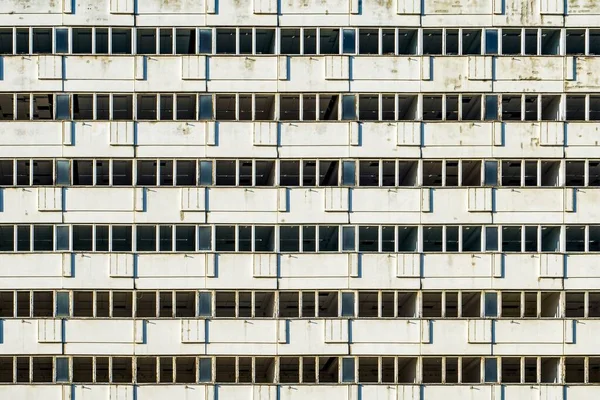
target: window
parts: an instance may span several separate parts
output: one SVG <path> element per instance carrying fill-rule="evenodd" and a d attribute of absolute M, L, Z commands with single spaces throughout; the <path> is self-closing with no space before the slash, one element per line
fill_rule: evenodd
<path fill-rule="evenodd" d="M 343 29 L 343 36 L 342 40 L 343 50 L 343 54 L 352 54 L 356 53 L 356 33 L 355 29 Z"/>

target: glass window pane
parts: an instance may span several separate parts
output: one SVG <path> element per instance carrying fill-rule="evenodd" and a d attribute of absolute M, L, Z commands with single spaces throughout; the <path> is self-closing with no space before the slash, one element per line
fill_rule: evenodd
<path fill-rule="evenodd" d="M 69 380 L 69 358 L 65 357 L 57 357 L 56 360 L 56 367 L 55 365 L 56 371 L 56 382 L 68 382 Z"/>
<path fill-rule="evenodd" d="M 498 54 L 498 30 L 496 29 L 488 29 L 485 31 L 486 49 L 486 54 Z"/>
<path fill-rule="evenodd" d="M 213 110 L 212 95 L 199 95 L 199 120 L 208 120 L 213 119 Z"/>
<path fill-rule="evenodd" d="M 355 381 L 355 359 L 353 358 L 343 358 L 342 361 L 342 382 L 345 383 L 351 383 Z"/>
<path fill-rule="evenodd" d="M 485 98 L 485 120 L 497 120 L 498 118 L 498 96 L 494 95 L 486 95 Z"/>
<path fill-rule="evenodd" d="M 489 293 L 485 293 L 485 314 L 483 314 L 487 317 L 496 317 L 497 315 L 497 306 L 498 308 L 497 299 L 497 293 L 493 292 L 487 292 Z"/>
<path fill-rule="evenodd" d="M 68 51 L 69 44 L 68 43 L 68 29 L 62 28 L 58 28 L 57 30 L 56 28 L 55 47 L 55 52 L 58 53 L 67 53 Z"/>
<path fill-rule="evenodd" d="M 56 316 L 59 317 L 65 317 L 70 315 L 69 310 L 69 305 L 70 301 L 69 294 L 68 292 L 57 292 L 56 299 Z"/>
<path fill-rule="evenodd" d="M 202 382 L 210 382 L 212 379 L 212 366 L 211 359 L 209 358 L 200 358 L 199 361 L 199 381 Z"/>
<path fill-rule="evenodd" d="M 485 161 L 484 166 L 485 171 L 484 172 L 484 184 L 488 186 L 497 186 L 498 182 L 498 161 Z"/>
<path fill-rule="evenodd" d="M 58 120 L 66 120 L 70 119 L 70 96 L 68 95 L 60 94 L 56 96 L 56 101 L 55 118 Z"/>
<path fill-rule="evenodd" d="M 356 119 L 355 96 L 356 95 L 342 95 L 342 120 L 351 120 Z"/>
<path fill-rule="evenodd" d="M 343 166 L 342 171 L 342 185 L 349 186 L 354 186 L 356 183 L 356 165 L 355 161 L 343 161 L 342 166 Z"/>
<path fill-rule="evenodd" d="M 156 226 L 152 225 L 149 226 L 139 225 L 136 228 L 136 251 L 156 251 Z"/>
<path fill-rule="evenodd" d="M 199 316 L 204 316 L 208 317 L 212 315 L 212 296 L 210 292 L 200 292 L 199 295 Z"/>
<path fill-rule="evenodd" d="M 212 250 L 212 234 L 211 227 L 209 226 L 201 226 L 198 228 L 199 244 L 198 250 L 203 251 L 208 251 Z"/>
<path fill-rule="evenodd" d="M 354 309 L 355 311 L 354 302 L 354 293 L 346 292 L 342 293 L 341 300 L 342 300 L 341 311 L 341 316 L 345 317 L 354 316 Z"/>
<path fill-rule="evenodd" d="M 488 383 L 492 383 L 497 382 L 498 378 L 498 376 L 497 359 L 493 358 L 487 358 L 486 357 L 484 367 L 485 365 L 485 382 Z"/>
<path fill-rule="evenodd" d="M 56 236 L 57 234 L 56 243 L 56 250 L 69 250 L 69 226 L 57 226 L 56 229 Z"/>
<path fill-rule="evenodd" d="M 354 251 L 355 249 L 355 227 L 353 226 L 346 226 L 342 228 L 343 241 L 343 245 L 342 250 L 345 251 Z"/>
<path fill-rule="evenodd" d="M 356 51 L 356 37 L 355 39 L 356 34 L 354 29 L 344 29 L 343 32 L 343 53 L 346 54 L 354 54 Z"/>
<path fill-rule="evenodd" d="M 200 164 L 200 168 L 199 185 L 212 185 L 212 161 L 201 161 Z"/>
<path fill-rule="evenodd" d="M 486 227 L 485 231 L 486 233 L 486 251 L 498 251 L 498 228 L 496 227 Z"/>
<path fill-rule="evenodd" d="M 70 181 L 70 161 L 66 160 L 57 160 L 56 169 L 56 185 L 69 185 Z"/>
<path fill-rule="evenodd" d="M 200 29 L 199 32 L 199 53 L 202 54 L 211 54 L 212 52 L 212 30 L 210 29 Z"/>

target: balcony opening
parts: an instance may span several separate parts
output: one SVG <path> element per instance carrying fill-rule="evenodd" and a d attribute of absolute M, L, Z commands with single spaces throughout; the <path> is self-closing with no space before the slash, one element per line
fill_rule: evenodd
<path fill-rule="evenodd" d="M 16 28 L 16 54 L 29 54 L 29 28 Z"/>
<path fill-rule="evenodd" d="M 159 184 L 163 186 L 172 186 L 174 182 L 173 177 L 173 160 L 161 160 L 159 166 L 160 166 L 159 171 Z"/>
<path fill-rule="evenodd" d="M 196 383 L 196 357 L 176 357 L 175 361 L 176 373 L 175 372 L 176 379 L 176 383 Z"/>
<path fill-rule="evenodd" d="M 321 28 L 320 31 L 320 54 L 340 54 L 339 40 L 340 29 L 325 29 Z"/>
<path fill-rule="evenodd" d="M 447 95 L 445 101 L 446 99 L 446 109 L 445 120 L 451 121 L 456 120 L 458 120 L 458 96 L 448 95 Z"/>
<path fill-rule="evenodd" d="M 300 121 L 300 95 L 280 95 L 280 114 L 279 119 L 283 121 Z"/>
<path fill-rule="evenodd" d="M 256 43 L 255 42 L 256 50 L 256 54 L 275 54 L 275 29 L 256 29 L 255 39 Z"/>
<path fill-rule="evenodd" d="M 52 50 L 53 36 L 51 28 L 33 28 L 33 54 L 52 54 Z"/>
<path fill-rule="evenodd" d="M 136 47 L 137 45 L 136 54 L 157 54 L 156 49 L 156 29 L 142 29 L 138 28 L 136 31 Z"/>
<path fill-rule="evenodd" d="M 275 119 L 275 95 L 270 95 L 256 94 L 255 97 L 254 120 L 263 121 L 271 121 Z M 240 114 L 241 112 L 241 105 L 240 107 Z"/>
<path fill-rule="evenodd" d="M 281 29 L 280 34 L 280 53 L 283 55 L 295 55 L 300 54 L 300 43 L 301 45 L 300 36 L 300 29 Z"/>
<path fill-rule="evenodd" d="M 30 383 L 30 357 L 16 357 L 16 383 Z"/>
<path fill-rule="evenodd" d="M 73 383 L 93 383 L 93 357 L 73 357 L 72 361 L 73 367 L 72 374 L 73 372 Z M 154 356 L 150 358 L 155 359 Z M 138 357 L 138 364 L 140 361 Z M 155 371 L 152 372 L 155 374 Z"/>
<path fill-rule="evenodd" d="M 274 186 L 275 165 L 274 161 L 268 160 L 257 160 L 255 163 L 255 186 Z"/>
<path fill-rule="evenodd" d="M 467 252 L 478 252 L 482 251 L 482 246 L 481 242 L 482 230 L 480 226 L 464 226 L 462 233 L 463 236 L 462 241 L 462 251 Z"/>
<path fill-rule="evenodd" d="M 127 292 L 113 292 L 112 311 L 112 316 L 118 318 L 132 318 L 132 294 Z"/>
<path fill-rule="evenodd" d="M 543 252 L 556 252 L 560 251 L 560 246 L 561 228 L 557 226 L 554 227 L 544 226 L 542 227 L 541 250 Z"/>
<path fill-rule="evenodd" d="M 13 55 L 13 32 L 12 28 L 4 28 L 0 30 L 0 54 L 4 54 Z"/>
<path fill-rule="evenodd" d="M 316 95 L 308 95 L 304 94 L 302 97 L 302 120 L 307 121 L 315 121 L 317 116 L 317 104 Z"/>
<path fill-rule="evenodd" d="M 442 186 L 443 179 L 442 181 L 443 173 L 442 175 L 443 167 L 443 161 L 423 161 L 423 186 Z"/>
<path fill-rule="evenodd" d="M 477 318 L 481 317 L 481 293 L 477 292 L 462 292 L 461 297 L 462 312 L 461 315 L 462 317 L 471 318 Z"/>
<path fill-rule="evenodd" d="M 566 55 L 581 55 L 585 54 L 585 29 L 566 29 Z"/>
<path fill-rule="evenodd" d="M 5 317 L 12 318 L 14 315 L 14 299 L 13 292 L 0 292 L 0 317 Z"/>
<path fill-rule="evenodd" d="M 132 36 L 131 29 L 127 28 L 113 28 L 111 37 L 112 41 L 112 54 L 123 54 L 128 55 L 132 54 Z"/>
<path fill-rule="evenodd" d="M 556 292 L 542 292 L 541 297 L 541 317 L 546 318 L 560 318 L 560 293 Z"/>
<path fill-rule="evenodd" d="M 481 382 L 481 359 L 477 357 L 462 357 L 462 383 L 469 383 L 473 384 Z"/>
<path fill-rule="evenodd" d="M 521 96 L 519 95 L 514 96 L 508 95 L 502 95 L 502 121 L 521 121 Z"/>
<path fill-rule="evenodd" d="M 386 318 L 392 318 L 395 316 L 394 303 L 394 299 L 395 295 L 394 292 L 382 292 L 381 295 L 381 317 Z"/>
<path fill-rule="evenodd" d="M 94 110 L 93 101 L 93 95 L 77 94 L 72 94 L 73 110 L 73 120 L 93 120 L 94 118 L 93 114 Z"/>
<path fill-rule="evenodd" d="M 398 161 L 398 186 L 416 186 L 418 181 L 418 161 Z M 393 162 L 386 165 L 388 169 L 391 173 L 393 166 Z M 436 170 L 436 166 L 431 164 L 428 168 Z M 386 164 L 384 163 L 384 171 L 385 173 Z M 393 187 L 393 184 L 388 185 Z M 391 184 L 391 178 L 390 181 Z"/>
<path fill-rule="evenodd" d="M 33 294 L 33 317 L 51 317 L 54 315 L 53 311 L 54 307 L 53 305 L 54 301 L 54 297 L 53 292 L 49 291 L 40 292 L 36 290 Z"/>
<path fill-rule="evenodd" d="M 173 293 L 169 291 L 170 292 L 159 292 L 159 317 L 163 318 L 164 317 L 169 318 L 173 317 Z"/>
<path fill-rule="evenodd" d="M 400 384 L 414 384 L 419 382 L 418 375 L 418 358 L 414 357 L 398 357 L 397 362 L 398 362 L 397 369 L 397 382 Z"/>
<path fill-rule="evenodd" d="M 197 175 L 196 166 L 196 162 L 191 160 L 176 160 L 176 186 L 194 186 L 196 181 L 196 173 Z M 161 174 L 162 172 L 162 165 L 161 167 Z M 162 175 L 161 178 L 162 181 Z"/>
<path fill-rule="evenodd" d="M 157 186 L 157 161 L 151 160 L 137 160 L 137 177 L 136 184 L 140 186 Z"/>
<path fill-rule="evenodd" d="M 319 94 L 319 120 L 338 120 L 338 110 L 339 96 L 337 95 Z"/>
<path fill-rule="evenodd" d="M 561 377 L 560 379 L 561 372 L 560 357 L 541 357 L 541 383 L 561 383 Z"/>
<path fill-rule="evenodd" d="M 315 292 L 302 292 L 302 318 L 313 318 L 316 316 L 315 299 Z"/>
<path fill-rule="evenodd" d="M 410 95 L 406 96 L 400 95 L 398 97 L 398 121 L 414 121 L 418 120 L 418 97 L 415 95 Z M 440 104 L 439 112 L 441 113 L 441 99 Z"/>
<path fill-rule="evenodd" d="M 458 226 L 446 226 L 445 250 L 447 252 L 458 252 L 459 246 L 458 236 L 459 228 Z"/>
<path fill-rule="evenodd" d="M 442 29 L 424 29 L 422 38 L 423 42 L 423 55 L 442 55 Z M 399 33 L 400 38 L 402 38 L 402 34 Z"/>
<path fill-rule="evenodd" d="M 196 297 L 194 291 L 177 291 L 175 295 L 175 317 L 180 318 L 191 318 L 196 316 Z"/>
<path fill-rule="evenodd" d="M 375 160 L 371 161 L 367 160 L 368 161 L 359 161 L 359 186 L 379 186 L 379 161 Z"/>
<path fill-rule="evenodd" d="M 565 229 L 566 238 L 565 243 L 567 253 L 568 252 L 585 252 L 585 226 L 566 226 Z"/>
<path fill-rule="evenodd" d="M 568 95 L 566 98 L 566 121 L 585 121 L 585 96 L 575 95 L 576 96 Z"/>
<path fill-rule="evenodd" d="M 434 96 L 424 95 L 423 98 L 423 120 L 442 120 L 442 96 Z"/>
<path fill-rule="evenodd" d="M 359 252 L 375 252 L 379 251 L 379 230 L 377 226 L 359 226 Z"/>
<path fill-rule="evenodd" d="M 0 94 L 0 120 L 14 120 L 14 98 L 13 94 Z"/>
<path fill-rule="evenodd" d="M 319 163 L 319 186 L 339 186 L 339 161 L 320 160 Z"/>
<path fill-rule="evenodd" d="M 560 29 L 543 29 L 541 33 L 541 55 L 560 55 L 560 39 L 561 37 L 560 33 Z"/>
<path fill-rule="evenodd" d="M 358 54 L 364 55 L 368 55 L 379 54 L 379 29 L 368 29 L 359 29 L 359 50 Z"/>
<path fill-rule="evenodd" d="M 96 292 L 96 317 L 101 318 L 105 318 L 109 317 L 110 313 L 109 292 L 105 291 Z"/>
<path fill-rule="evenodd" d="M 395 29 L 382 29 L 381 42 L 381 54 L 386 55 L 395 55 L 395 44 L 396 40 L 395 35 Z"/>
<path fill-rule="evenodd" d="M 196 245 L 196 226 L 176 226 L 175 239 L 175 251 L 184 252 L 191 252 L 195 251 Z"/>
<path fill-rule="evenodd" d="M 274 383 L 275 379 L 275 361 L 274 357 L 256 357 L 254 361 L 255 361 L 255 383 L 260 384 Z"/>
<path fill-rule="evenodd" d="M 275 308 L 275 294 L 272 292 L 255 292 L 254 297 L 254 307 L 255 317 L 260 318 L 271 318 L 274 316 Z M 297 303 L 296 308 L 297 310 Z"/>
<path fill-rule="evenodd" d="M 589 357 L 588 362 L 589 363 L 588 368 L 588 382 L 591 383 L 600 383 L 600 358 L 598 357 Z"/>
<path fill-rule="evenodd" d="M 304 45 L 303 54 L 308 55 L 312 55 L 316 54 L 316 50 L 317 36 L 316 29 L 303 29 L 303 41 Z"/>
<path fill-rule="evenodd" d="M 358 357 L 358 383 L 377 383 L 379 380 L 379 361 L 377 357 Z"/>
<path fill-rule="evenodd" d="M 216 186 L 236 186 L 236 160 L 216 160 L 215 164 L 216 176 L 216 180 L 215 182 Z"/>
<path fill-rule="evenodd" d="M 96 357 L 95 360 L 96 366 L 95 364 L 96 370 L 96 383 L 109 383 L 109 357 Z"/>
<path fill-rule="evenodd" d="M 446 169 L 445 173 L 446 177 L 445 186 L 452 187 L 457 187 L 459 182 L 458 181 L 458 160 L 448 160 L 444 163 L 446 164 Z"/>
<path fill-rule="evenodd" d="M 32 383 L 47 383 L 53 381 L 53 362 L 52 357 L 33 357 L 32 364 Z"/>
<path fill-rule="evenodd" d="M 316 383 L 316 357 L 302 357 L 302 383 Z"/>
<path fill-rule="evenodd" d="M 157 96 L 150 94 L 137 94 L 137 120 L 157 120 Z"/>
<path fill-rule="evenodd" d="M 585 315 L 585 303 L 584 299 L 585 295 L 583 292 L 565 292 L 565 318 L 583 318 Z"/>
<path fill-rule="evenodd" d="M 462 95 L 462 121 L 480 121 L 482 117 L 481 110 L 481 96 L 476 95 L 474 96 L 468 96 Z"/>
<path fill-rule="evenodd" d="M 416 55 L 418 47 L 418 30 L 414 29 L 398 29 L 398 55 Z M 427 37 L 427 50 L 430 52 L 425 54 L 441 54 L 441 30 L 430 30 L 423 34 Z M 383 42 L 389 41 L 390 43 L 385 47 L 389 50 L 383 54 L 393 53 L 393 30 L 389 30 L 388 34 L 389 40 L 386 36 L 384 31 Z"/>
<path fill-rule="evenodd" d="M 173 120 L 174 115 L 173 108 L 173 95 L 160 94 L 159 97 L 159 104 L 160 110 L 159 108 L 160 113 L 159 118 L 161 120 Z"/>
<path fill-rule="evenodd" d="M 462 34 L 462 55 L 481 55 L 481 29 L 463 29 Z"/>
<path fill-rule="evenodd" d="M 235 95 L 216 95 L 216 120 L 236 120 L 236 100 Z M 250 109 L 251 112 L 251 106 Z"/>
<path fill-rule="evenodd" d="M 299 369 L 300 357 L 280 357 L 279 362 L 279 383 L 300 383 L 300 367 Z"/>
<path fill-rule="evenodd" d="M 0 160 L 0 186 L 10 186 L 14 185 L 14 165 L 13 160 Z M 0 250 L 2 247 L 0 244 Z"/>
<path fill-rule="evenodd" d="M 559 186 L 560 170 L 560 161 L 541 161 L 541 186 L 551 187 L 555 187 Z"/>
<path fill-rule="evenodd" d="M 382 179 L 381 186 L 386 187 L 391 187 L 396 186 L 395 171 L 395 161 L 387 161 L 383 160 L 382 163 L 381 172 L 382 176 L 381 181 Z M 405 164 L 401 164 L 404 166 L 405 168 Z"/>
<path fill-rule="evenodd" d="M 550 96 L 542 95 L 542 110 L 541 119 L 545 121 L 559 121 L 561 116 L 560 108 L 561 104 L 561 95 L 556 96 L 554 95 Z"/>
<path fill-rule="evenodd" d="M 216 312 L 215 316 L 218 318 L 234 318 L 236 315 L 236 309 L 235 292 L 227 292 L 217 291 L 215 298 L 216 308 Z"/>
<path fill-rule="evenodd" d="M 456 318 L 459 316 L 458 309 L 458 292 L 445 292 L 445 304 L 444 317 L 449 318 Z"/>
<path fill-rule="evenodd" d="M 236 361 L 235 357 L 216 357 L 216 369 L 215 378 L 216 382 L 221 383 L 236 383 Z"/>
<path fill-rule="evenodd" d="M 397 307 L 397 318 L 416 318 L 418 315 L 418 296 L 416 292 L 398 292 Z"/>
<path fill-rule="evenodd" d="M 295 187 L 300 186 L 300 173 L 299 175 L 300 162 L 295 160 L 281 160 L 279 167 L 279 186 L 288 186 Z"/>
<path fill-rule="evenodd" d="M 28 94 L 17 94 L 16 98 L 17 104 L 17 113 L 16 120 L 30 120 L 31 114 L 30 104 L 31 100 L 31 96 Z"/>
<path fill-rule="evenodd" d="M 588 317 L 593 318 L 595 318 L 600 317 L 600 293 L 598 292 L 590 292 L 588 295 Z"/>
<path fill-rule="evenodd" d="M 501 168 L 501 182 L 502 186 L 521 186 L 521 173 L 522 161 L 502 161 Z"/>
<path fill-rule="evenodd" d="M 241 121 L 249 121 L 253 119 L 252 110 L 253 112 L 252 103 L 252 95 L 248 94 L 246 95 L 239 95 L 238 107 L 239 109 L 239 115 L 238 119 Z"/>
<path fill-rule="evenodd" d="M 136 357 L 136 383 L 157 383 L 157 357 Z"/>
<path fill-rule="evenodd" d="M 173 383 L 173 374 L 174 370 L 173 359 L 172 357 L 159 357 L 159 379 L 160 383 Z"/>
<path fill-rule="evenodd" d="M 112 383 L 131 383 L 133 379 L 132 363 L 132 359 L 129 357 L 112 357 Z"/>
<path fill-rule="evenodd" d="M 319 318 L 330 318 L 338 316 L 338 292 L 318 292 L 318 314 Z"/>
<path fill-rule="evenodd" d="M 585 182 L 584 183 L 585 171 L 585 161 L 565 161 L 565 186 L 572 187 L 583 187 Z"/>
<path fill-rule="evenodd" d="M 378 316 L 378 292 L 358 292 L 358 318 L 372 318 Z"/>
<path fill-rule="evenodd" d="M 239 160 L 238 165 L 238 170 L 239 186 L 253 186 L 253 181 L 252 167 L 253 163 L 252 160 Z"/>
<path fill-rule="evenodd" d="M 235 251 L 235 227 L 231 226 L 216 226 L 215 232 L 216 240 L 215 245 L 216 249 L 215 250 L 219 252 L 228 252 Z"/>
<path fill-rule="evenodd" d="M 446 32 L 446 44 L 445 55 L 459 55 L 459 29 L 446 29 L 445 34 Z"/>
<path fill-rule="evenodd" d="M 442 318 L 442 306 L 441 308 L 442 300 L 442 292 L 422 292 L 422 318 Z"/>
<path fill-rule="evenodd" d="M 600 162 L 598 161 L 591 160 L 588 162 L 589 168 L 588 175 L 588 186 L 594 186 L 592 187 L 600 186 Z"/>
<path fill-rule="evenodd" d="M 175 54 L 196 54 L 196 29 L 176 28 L 175 37 Z"/>
<path fill-rule="evenodd" d="M 525 96 L 525 115 L 524 120 L 529 121 L 534 121 L 538 120 L 538 98 L 537 94 L 532 96 Z"/>
<path fill-rule="evenodd" d="M 424 357 L 422 360 L 422 366 L 423 370 L 422 375 L 422 383 L 426 384 L 437 383 L 442 383 L 442 358 L 438 357 Z"/>
<path fill-rule="evenodd" d="M 299 318 L 299 292 L 279 292 L 279 318 Z"/>
<path fill-rule="evenodd" d="M 519 318 L 521 314 L 521 292 L 502 292 L 502 303 L 501 316 L 504 318 Z"/>
<path fill-rule="evenodd" d="M 168 28 L 164 29 L 159 29 L 159 54 L 173 54 L 173 32 L 172 28 Z"/>
<path fill-rule="evenodd" d="M 94 302 L 93 297 L 93 291 L 74 291 L 73 294 L 73 317 L 93 317 L 93 306 Z"/>
<path fill-rule="evenodd" d="M 507 55 L 517 55 L 521 54 L 521 37 L 522 39 L 521 29 L 502 29 L 502 54 Z"/>
<path fill-rule="evenodd" d="M 156 294 L 155 292 L 149 292 L 139 291 L 135 293 L 136 301 L 136 318 L 156 318 L 156 311 L 157 307 Z"/>
<path fill-rule="evenodd" d="M 133 119 L 133 100 L 132 95 L 113 95 L 113 111 L 112 120 L 129 120 Z"/>
<path fill-rule="evenodd" d="M 339 362 L 338 357 L 318 357 L 319 367 L 319 383 L 335 383 L 339 382 L 338 374 Z"/>
<path fill-rule="evenodd" d="M 92 28 L 72 28 L 72 54 L 92 54 Z"/>
<path fill-rule="evenodd" d="M 365 121 L 375 121 L 379 120 L 379 96 L 375 94 L 359 94 L 359 119 Z"/>
<path fill-rule="evenodd" d="M 254 251 L 259 252 L 274 252 L 274 239 L 275 235 L 273 226 L 255 226 L 254 245 Z"/>
<path fill-rule="evenodd" d="M 29 308 L 30 300 L 29 292 L 17 292 L 17 318 L 22 317 L 29 318 L 31 313 L 30 312 Z"/>
<path fill-rule="evenodd" d="M 596 29 L 590 29 L 589 31 L 589 35 L 588 54 L 591 55 L 600 55 L 600 30 Z"/>
<path fill-rule="evenodd" d="M 525 161 L 524 170 L 524 186 L 538 186 L 538 161 Z"/>
<path fill-rule="evenodd" d="M 533 292 L 525 292 L 524 303 L 523 317 L 528 318 L 535 318 L 538 316 L 537 309 L 537 293 Z"/>
<path fill-rule="evenodd" d="M 404 226 L 398 226 L 398 252 L 416 252 L 418 248 L 418 227 Z M 441 247 L 441 242 L 440 243 L 440 249 Z M 439 239 L 441 240 L 441 235 Z"/>
<path fill-rule="evenodd" d="M 176 94 L 177 120 L 196 120 L 196 111 L 197 107 L 196 102 L 196 95 L 190 95 Z"/>
<path fill-rule="evenodd" d="M 475 161 L 463 160 L 462 163 L 462 177 L 461 175 L 462 186 L 467 186 L 471 187 L 476 186 L 481 186 L 481 161 Z"/>
<path fill-rule="evenodd" d="M 538 252 L 538 226 L 526 226 L 525 229 L 525 238 L 524 247 L 525 245 L 524 252 Z"/>

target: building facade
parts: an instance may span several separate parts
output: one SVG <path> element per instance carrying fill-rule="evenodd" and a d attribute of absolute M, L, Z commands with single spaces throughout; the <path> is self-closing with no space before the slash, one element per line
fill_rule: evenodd
<path fill-rule="evenodd" d="M 591 399 L 600 397 L 600 268 L 600 28 L 600 2 L 586 0 L 2 0 L 0 8 L 0 399 L 96 400 L 223 399 L 286 400 Z"/>

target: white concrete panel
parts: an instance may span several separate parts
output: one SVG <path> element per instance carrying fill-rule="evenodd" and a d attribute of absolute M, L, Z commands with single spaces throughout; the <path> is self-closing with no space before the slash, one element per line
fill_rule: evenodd
<path fill-rule="evenodd" d="M 399 320 L 362 320 L 358 319 L 351 321 L 352 331 L 352 344 L 373 343 L 411 343 L 415 344 L 420 343 L 425 339 L 429 340 L 428 320 L 408 320 L 403 319 Z"/>
<path fill-rule="evenodd" d="M 61 213 L 59 207 L 56 211 L 40 209 L 38 199 L 39 193 L 37 188 L 23 188 L 2 188 L 2 206 L 4 212 L 0 212 L 0 222 L 15 222 L 15 221 L 31 223 L 31 222 L 42 223 L 61 223 Z"/>
<path fill-rule="evenodd" d="M 2 323 L 3 335 L 2 347 L 0 345 L 0 354 L 11 354 L 9 355 L 19 354 L 28 355 L 33 354 L 37 355 L 56 354 L 61 354 L 61 350 L 62 344 L 58 341 L 49 341 L 39 340 L 38 327 L 38 320 L 32 319 L 26 319 L 21 318 L 17 319 L 4 319 Z M 1 387 L 5 387 L 3 384 Z"/>
<path fill-rule="evenodd" d="M 293 56 L 289 58 L 289 81 L 279 81 L 278 90 L 284 92 L 294 92 L 312 90 L 318 92 L 332 92 L 347 91 L 349 87 L 349 82 L 345 80 L 327 80 L 325 77 L 325 56 L 317 56 L 305 57 Z"/>
<path fill-rule="evenodd" d="M 442 254 L 428 253 L 423 255 L 423 278 L 443 278 L 447 280 L 455 278 L 472 278 L 493 277 L 493 267 L 492 254 L 482 254 L 454 253 Z"/>
<path fill-rule="evenodd" d="M 174 1 L 154 0 L 145 0 L 138 3 L 137 14 L 204 14 L 206 9 L 206 5 L 204 0 L 178 0 Z"/>
<path fill-rule="evenodd" d="M 349 281 L 350 288 L 361 289 L 416 289 L 420 288 L 420 260 L 415 265 L 415 258 L 421 255 L 410 253 L 404 254 L 374 254 L 365 253 L 360 255 L 358 277 Z M 408 267 L 407 263 L 408 259 L 414 262 Z M 398 267 L 406 267 L 402 270 Z"/>

